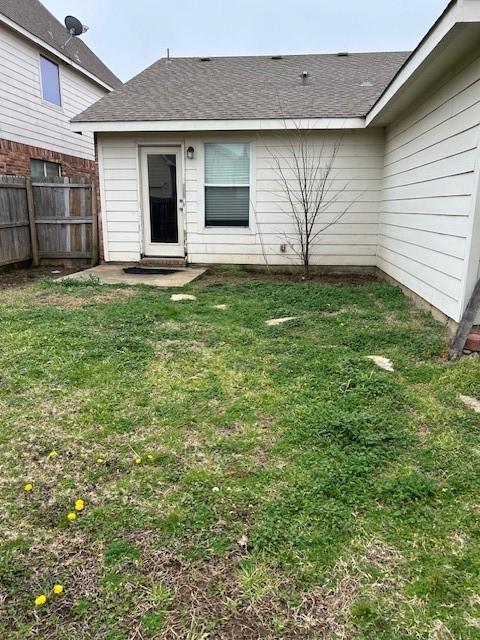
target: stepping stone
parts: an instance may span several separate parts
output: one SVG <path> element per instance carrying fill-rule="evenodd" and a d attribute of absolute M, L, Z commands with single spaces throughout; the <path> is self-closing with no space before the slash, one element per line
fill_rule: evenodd
<path fill-rule="evenodd" d="M 193 295 L 187 294 L 173 294 L 170 298 L 171 301 L 185 301 L 189 300 L 190 301 L 194 301 L 198 299 Z"/>
<path fill-rule="evenodd" d="M 227 305 L 225 304 L 218 304 L 213 306 L 214 309 L 224 310 L 227 309 Z"/>
<path fill-rule="evenodd" d="M 377 355 L 370 355 L 372 356 L 367 356 L 368 359 L 372 361 L 379 367 L 387 371 L 392 372 L 394 371 L 393 365 L 390 359 L 387 358 L 383 356 Z"/>
<path fill-rule="evenodd" d="M 296 319 L 296 317 L 282 317 L 284 318 L 279 318 L 267 320 L 266 323 L 269 326 L 276 326 L 287 322 Z"/>
<path fill-rule="evenodd" d="M 475 412 L 480 413 L 480 401 L 472 397 L 461 395 L 459 395 L 459 399 L 466 405 L 475 411 Z"/>

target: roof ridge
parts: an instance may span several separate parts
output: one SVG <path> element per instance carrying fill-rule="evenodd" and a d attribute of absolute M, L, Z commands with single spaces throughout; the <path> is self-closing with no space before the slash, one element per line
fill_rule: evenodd
<path fill-rule="evenodd" d="M 258 58 L 271 59 L 272 57 L 281 56 L 282 58 L 307 57 L 321 57 L 326 56 L 338 57 L 338 52 L 318 53 L 281 53 L 278 52 L 270 54 L 260 54 L 218 55 L 212 55 L 180 56 L 171 56 L 167 57 L 163 56 L 155 61 L 157 62 L 164 60 L 197 60 L 208 57 L 210 60 L 221 59 L 260 59 Z M 378 51 L 348 51 L 348 56 L 370 55 L 393 54 L 399 54 L 403 55 L 410 54 L 411 50 L 380 50 Z"/>

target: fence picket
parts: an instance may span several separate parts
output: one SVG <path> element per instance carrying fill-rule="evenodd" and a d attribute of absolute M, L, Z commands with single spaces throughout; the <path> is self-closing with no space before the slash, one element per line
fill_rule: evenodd
<path fill-rule="evenodd" d="M 69 183 L 67 178 L 28 178 L 20 176 L 0 176 L 0 266 L 25 261 L 31 259 L 34 265 L 43 259 L 73 259 L 98 260 L 98 237 L 95 186 L 84 182 Z"/>

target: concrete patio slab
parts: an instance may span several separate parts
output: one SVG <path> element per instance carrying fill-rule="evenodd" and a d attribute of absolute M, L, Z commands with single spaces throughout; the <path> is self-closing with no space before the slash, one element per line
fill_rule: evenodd
<path fill-rule="evenodd" d="M 206 268 L 174 267 L 162 267 L 162 269 L 171 270 L 172 274 L 165 274 L 143 273 L 139 274 L 125 273 L 124 268 L 139 266 L 135 263 L 110 263 L 103 264 L 59 278 L 58 280 L 70 280 L 87 279 L 92 276 L 98 278 L 101 284 L 148 285 L 164 288 L 182 287 L 187 284 L 198 278 L 206 272 Z M 148 272 L 148 267 L 144 269 Z"/>

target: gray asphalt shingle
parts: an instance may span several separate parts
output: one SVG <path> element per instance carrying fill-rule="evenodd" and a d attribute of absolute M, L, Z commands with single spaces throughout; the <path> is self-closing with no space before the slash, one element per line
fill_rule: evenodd
<path fill-rule="evenodd" d="M 206 61 L 196 58 L 162 58 L 118 89 L 105 97 L 74 118 L 74 121 L 149 121 L 178 120 L 306 118 L 323 117 L 358 117 L 365 116 L 408 56 L 407 52 L 354 53 L 344 57 L 334 54 L 304 55 L 287 55 L 278 60 L 268 56 L 214 57 Z M 301 76 L 305 70 L 308 75 L 305 83 Z"/>

